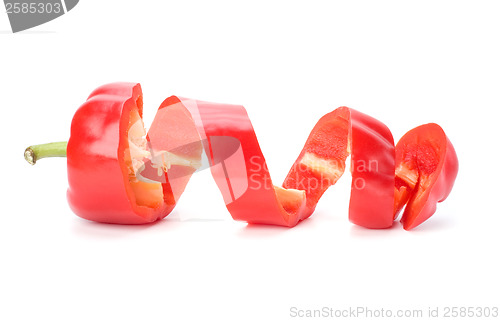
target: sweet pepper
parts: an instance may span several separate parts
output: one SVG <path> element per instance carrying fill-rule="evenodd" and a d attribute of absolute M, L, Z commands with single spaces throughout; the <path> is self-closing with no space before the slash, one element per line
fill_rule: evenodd
<path fill-rule="evenodd" d="M 435 212 L 437 202 L 443 201 L 450 192 L 458 172 L 458 160 L 452 145 L 442 129 L 436 124 L 423 125 L 408 132 L 395 147 L 391 132 L 383 123 L 351 108 L 340 107 L 322 117 L 314 127 L 299 155 L 281 186 L 273 185 L 266 163 L 250 120 L 243 106 L 212 103 L 173 96 L 166 99 L 160 106 L 147 134 L 142 119 L 143 102 L 141 87 L 136 83 L 114 83 L 98 87 L 77 111 L 72 122 L 70 140 L 66 142 L 32 146 L 26 150 L 25 157 L 32 165 L 40 158 L 55 156 L 67 156 L 69 186 L 67 196 L 71 208 L 77 215 L 92 221 L 123 224 L 143 224 L 162 219 L 172 211 L 184 190 L 191 176 L 201 165 L 204 151 L 212 173 L 220 190 L 228 210 L 234 219 L 256 224 L 271 224 L 291 227 L 311 215 L 324 192 L 344 174 L 346 158 L 351 155 L 351 171 L 352 177 L 349 219 L 355 224 L 369 228 L 388 228 L 406 204 L 402 220 L 404 228 L 408 230 L 418 226 Z"/>

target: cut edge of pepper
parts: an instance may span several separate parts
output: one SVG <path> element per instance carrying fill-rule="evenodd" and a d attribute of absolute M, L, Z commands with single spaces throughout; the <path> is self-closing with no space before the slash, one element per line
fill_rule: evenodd
<path fill-rule="evenodd" d="M 140 166 L 141 160 L 137 158 L 147 155 L 148 151 L 143 149 L 145 140 L 142 134 L 145 130 L 142 118 L 143 110 L 143 100 L 141 86 L 137 83 L 133 88 L 132 96 L 123 103 L 122 114 L 120 121 L 120 138 L 118 146 L 118 157 L 124 180 L 125 189 L 134 212 L 139 216 L 144 218 L 146 222 L 152 222 L 162 218 L 168 213 L 164 198 L 164 192 L 160 183 L 144 182 L 137 179 L 134 169 Z"/>
<path fill-rule="evenodd" d="M 320 118 L 317 122 L 306 141 L 299 156 L 288 173 L 283 184 L 283 188 L 299 190 L 304 192 L 306 200 L 305 210 L 301 215 L 300 220 L 308 218 L 313 212 L 319 200 L 329 187 L 335 185 L 345 171 L 347 159 L 350 153 L 350 134 L 349 121 L 350 117 L 349 108 L 345 107 L 340 107 Z M 337 142 L 332 145 L 332 141 Z"/>
<path fill-rule="evenodd" d="M 395 186 L 395 196 L 394 218 L 396 219 L 399 213 L 404 209 L 403 213 L 400 220 L 405 230 L 410 230 L 416 227 L 425 221 L 435 213 L 433 212 L 425 218 L 418 222 L 419 218 L 428 200 L 431 191 L 444 165 L 447 145 L 447 138 L 442 128 L 438 124 L 432 123 L 428 123 L 417 127 L 407 132 L 400 140 L 396 146 L 397 159 L 400 163 L 396 168 L 395 178 L 401 184 Z"/>

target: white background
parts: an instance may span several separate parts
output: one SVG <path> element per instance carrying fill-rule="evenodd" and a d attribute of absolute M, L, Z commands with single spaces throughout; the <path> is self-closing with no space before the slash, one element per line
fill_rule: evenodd
<path fill-rule="evenodd" d="M 498 109 L 500 105 L 500 3 L 496 1 L 252 1 L 242 5 L 234 1 L 112 1 L 82 0 L 72 11 L 58 19 L 22 33 L 12 34 L 3 8 L 0 17 L 1 170 L 2 178 L 0 233 L 0 320 L 290 320 L 290 307 L 302 309 L 365 307 L 373 309 L 425 309 L 429 307 L 500 307 L 498 249 L 499 239 Z M 21 158 L 25 147 L 34 144 L 68 139 L 72 114 L 96 86 L 113 81 L 140 81 L 144 90 L 146 123 L 150 123 L 161 100 L 173 94 L 210 101 L 243 104 L 249 112 L 276 185 L 281 183 L 313 126 L 322 115 L 344 104 L 376 117 L 388 125 L 397 141 L 410 128 L 429 122 L 440 123 L 454 144 L 461 164 L 454 190 L 429 221 L 409 233 L 398 223 L 390 230 L 368 230 L 354 226 L 347 220 L 350 180 L 348 173 L 324 195 L 312 217 L 293 229 L 261 226 L 253 228 L 232 220 L 208 171 L 196 174 L 173 213 L 160 223 L 148 226 L 116 226 L 90 223 L 73 215 L 66 202 L 66 165 L 64 159 L 47 159 L 32 167 Z"/>

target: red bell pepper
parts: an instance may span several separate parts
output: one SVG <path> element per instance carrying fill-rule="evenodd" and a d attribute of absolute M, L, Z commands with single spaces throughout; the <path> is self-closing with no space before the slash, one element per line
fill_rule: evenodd
<path fill-rule="evenodd" d="M 336 183 L 344 171 L 346 158 L 351 155 L 352 184 L 349 217 L 353 223 L 369 228 L 386 228 L 391 226 L 398 212 L 408 203 L 402 219 L 405 229 L 411 229 L 427 219 L 435 210 L 435 202 L 444 200 L 451 190 L 458 169 L 456 157 L 453 147 L 440 127 L 434 124 L 425 125 L 412 130 L 403 137 L 395 149 L 392 134 L 386 126 L 373 118 L 347 107 L 341 107 L 322 117 L 315 126 L 281 187 L 273 185 L 266 163 L 247 113 L 242 106 L 211 103 L 172 96 L 162 103 L 147 135 L 142 122 L 142 95 L 140 85 L 131 83 L 117 83 L 103 86 L 95 90 L 78 110 L 73 118 L 70 142 L 34 146 L 26 150 L 25 158 L 33 164 L 39 158 L 66 155 L 67 147 L 69 190 L 68 199 L 71 207 L 77 215 L 90 220 L 109 223 L 138 224 L 153 222 L 164 217 L 171 212 L 193 173 L 201 165 L 201 154 L 204 148 L 214 178 L 233 218 L 251 223 L 293 226 L 313 213 L 317 203 L 328 187 Z"/>
<path fill-rule="evenodd" d="M 69 186 L 67 194 L 69 205 L 78 216 L 92 221 L 125 224 L 137 224 L 148 223 L 163 218 L 170 212 L 174 205 L 166 200 L 160 183 L 148 183 L 140 181 L 133 175 L 135 165 L 146 153 L 141 136 L 145 134 L 142 125 L 142 94 L 140 85 L 132 83 L 114 83 L 97 88 L 75 114 L 71 126 L 71 135 L 66 147 L 65 143 L 41 145 L 26 149 L 25 156 L 34 164 L 40 158 L 54 156 L 67 156 L 67 165 Z"/>
<path fill-rule="evenodd" d="M 395 219 L 406 203 L 406 207 L 401 219 L 404 229 L 409 230 L 419 225 L 433 215 L 436 210 L 436 204 L 445 200 L 450 193 L 455 181 L 458 171 L 458 159 L 453 146 L 440 126 L 432 123 L 413 128 L 401 138 L 396 147 L 396 160 L 395 215 Z"/>
<path fill-rule="evenodd" d="M 125 224 L 139 224 L 153 222 L 166 216 L 176 204 L 165 199 L 161 183 L 139 181 L 135 175 L 135 167 L 148 153 L 143 137 L 145 133 L 142 121 L 143 101 L 140 84 L 128 83 L 116 83 L 100 87 L 93 91 L 85 103 L 79 108 L 74 116 L 71 127 L 71 134 L 67 148 L 67 159 L 69 188 L 67 193 L 70 206 L 77 215 L 89 220 L 101 222 Z"/>

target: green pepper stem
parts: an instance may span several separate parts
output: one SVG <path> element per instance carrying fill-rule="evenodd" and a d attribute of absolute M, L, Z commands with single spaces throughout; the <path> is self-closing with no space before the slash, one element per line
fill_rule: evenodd
<path fill-rule="evenodd" d="M 50 143 L 30 146 L 24 151 L 24 156 L 27 162 L 33 165 L 40 159 L 50 157 L 66 157 L 67 142 L 56 142 Z"/>

